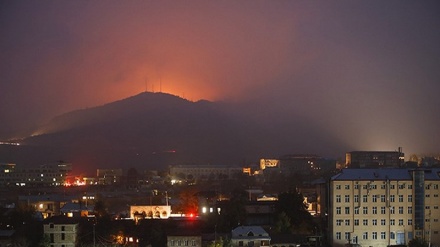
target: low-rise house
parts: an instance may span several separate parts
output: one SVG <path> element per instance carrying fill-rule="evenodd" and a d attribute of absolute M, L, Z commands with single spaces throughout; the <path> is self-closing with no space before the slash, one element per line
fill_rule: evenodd
<path fill-rule="evenodd" d="M 237 246 L 245 246 L 252 247 L 250 246 L 259 247 L 270 246 L 270 241 L 271 239 L 269 235 L 262 227 L 258 226 L 240 226 L 232 230 L 231 241 L 232 242 L 232 246 L 236 247 Z"/>

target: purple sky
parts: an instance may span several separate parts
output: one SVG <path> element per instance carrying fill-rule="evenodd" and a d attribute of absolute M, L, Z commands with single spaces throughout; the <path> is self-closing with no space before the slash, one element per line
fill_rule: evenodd
<path fill-rule="evenodd" d="M 435 1 L 174 1 L 13 1 L 0 1 L 0 138 L 10 138 L 67 111 L 99 105 L 140 93 L 145 90 L 169 92 L 192 100 L 232 101 L 253 106 L 263 115 L 304 118 L 335 136 L 335 142 L 345 143 L 354 150 L 393 150 L 402 145 L 406 154 L 426 152 L 439 152 L 440 126 L 440 3 Z"/>

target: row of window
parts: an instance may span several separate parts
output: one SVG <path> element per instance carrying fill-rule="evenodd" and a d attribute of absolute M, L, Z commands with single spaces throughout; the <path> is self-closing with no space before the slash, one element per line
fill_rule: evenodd
<path fill-rule="evenodd" d="M 368 226 L 371 221 L 372 226 L 377 226 L 379 222 L 381 226 L 386 226 L 386 219 L 380 219 L 380 222 L 378 219 L 370 219 L 372 220 L 367 219 L 363 219 L 362 221 L 362 225 L 364 226 Z M 350 226 L 352 220 L 348 219 L 343 220 L 338 218 L 335 222 L 336 226 L 340 226 L 344 225 L 346 226 Z M 361 221 L 358 219 L 354 219 L 354 224 L 355 226 L 359 226 Z M 403 224 L 404 226 L 404 219 L 398 219 L 398 225 L 402 226 Z M 394 225 L 396 225 L 396 220 L 394 219 L 390 219 L 389 223 L 393 226 Z M 413 220 L 411 219 L 407 219 L 407 224 L 408 226 L 413 224 Z M 429 222 L 430 220 L 431 219 L 427 218 L 426 217 L 425 222 Z M 438 222 L 438 219 L 433 219 L 433 222 Z"/>
<path fill-rule="evenodd" d="M 238 246 L 257 246 L 255 245 L 259 243 L 255 243 L 255 241 L 251 240 L 246 242 L 248 243 L 246 245 L 244 241 L 240 241 L 238 242 Z M 270 241 L 266 240 L 262 240 L 261 239 L 259 247 L 260 246 L 268 246 L 270 245 Z"/>
<path fill-rule="evenodd" d="M 386 202 L 386 195 L 371 195 L 371 198 L 372 202 Z M 341 203 L 342 201 L 342 196 L 340 195 L 336 195 L 335 198 L 337 203 Z M 350 195 L 344 195 L 344 202 L 349 204 L 350 200 Z M 368 196 L 370 195 L 362 195 L 362 202 L 367 203 L 368 201 Z M 389 196 L 389 201 L 391 202 L 395 202 L 396 198 L 394 194 Z M 354 202 L 359 202 L 360 198 L 360 195 L 354 195 L 353 198 Z M 398 202 L 404 202 L 404 195 L 398 195 Z M 408 194 L 407 198 L 407 202 L 412 202 L 413 198 L 413 196 Z M 437 193 L 434 197 L 438 197 Z"/>
<path fill-rule="evenodd" d="M 189 243 L 190 243 L 189 240 L 170 240 L 170 246 L 190 246 Z M 196 242 L 195 240 L 191 240 L 191 246 L 196 246 Z"/>
<path fill-rule="evenodd" d="M 351 234 L 350 232 L 345 232 L 344 237 L 345 240 L 350 240 Z M 386 232 L 380 232 L 380 239 L 385 240 L 387 235 Z M 362 239 L 367 240 L 368 238 L 369 233 L 367 232 L 363 232 L 362 237 Z M 340 232 L 336 232 L 336 239 L 341 240 L 342 238 L 342 233 Z M 372 232 L 371 235 L 372 235 L 372 239 L 378 239 L 378 232 Z M 391 231 L 390 236 L 391 239 L 395 239 L 395 233 Z"/>
<path fill-rule="evenodd" d="M 410 184 L 406 186 L 405 184 L 398 184 L 398 186 L 393 185 L 395 184 L 390 184 L 390 189 L 395 189 L 396 187 L 399 189 L 403 189 L 408 188 L 406 189 L 411 189 L 414 187 Z M 367 190 L 377 189 L 377 185 L 375 184 L 363 184 L 362 187 L 362 189 Z M 429 185 L 425 185 L 425 189 L 431 189 L 431 188 L 435 189 L 439 189 L 439 184 L 427 184 Z M 345 184 L 347 185 L 344 185 L 344 189 L 348 190 L 350 189 L 350 185 L 349 184 Z M 354 189 L 360 189 L 361 187 L 361 185 L 357 184 L 355 184 L 354 187 Z M 342 189 L 342 185 L 338 184 L 336 186 L 337 191 L 338 190 Z M 380 189 L 386 189 L 386 184 L 381 184 L 380 187 Z"/>
<path fill-rule="evenodd" d="M 382 202 L 382 203 L 386 202 L 386 195 L 381 194 L 383 195 L 371 195 L 371 201 L 374 202 Z M 336 203 L 341 203 L 342 201 L 342 196 L 340 195 L 336 195 L 335 197 Z M 350 200 L 351 196 L 349 195 L 344 195 L 344 202 L 346 203 L 350 203 Z M 364 203 L 368 203 L 368 199 L 369 195 L 362 195 L 362 202 Z M 353 198 L 354 202 L 360 202 L 360 195 L 354 195 Z M 390 195 L 389 197 L 389 201 L 392 202 L 396 202 L 396 196 L 394 195 Z M 404 195 L 398 195 L 398 202 L 404 202 Z M 407 195 L 407 202 L 412 202 L 413 200 L 413 195 Z M 438 198 L 440 194 L 433 194 L 433 197 Z M 425 197 L 429 198 L 431 194 L 425 194 Z"/>
<path fill-rule="evenodd" d="M 356 207 L 354 209 L 354 214 L 360 214 L 361 208 L 362 208 L 362 214 L 367 215 L 365 214 L 369 214 L 369 207 Z M 371 206 L 371 214 L 378 214 L 379 212 L 378 208 L 377 206 L 373 206 L 372 208 Z M 397 209 L 398 214 L 403 214 L 405 213 L 404 208 L 403 206 L 399 206 Z M 389 213 L 392 214 L 396 214 L 396 207 L 392 206 L 390 207 L 389 208 Z M 380 210 L 380 214 L 386 214 L 386 207 L 381 205 Z M 408 214 L 412 214 L 413 212 L 413 208 L 412 206 L 408 206 L 406 212 Z M 342 207 L 336 207 L 336 214 L 338 215 L 342 214 Z M 350 214 L 350 211 L 351 207 L 344 207 L 344 214 Z M 433 205 L 433 209 L 439 209 L 439 205 L 435 205 L 434 207 Z M 431 209 L 431 207 L 429 206 L 425 206 L 425 209 Z"/>
<path fill-rule="evenodd" d="M 387 232 L 381 231 L 383 232 L 371 232 L 371 239 L 379 239 L 386 240 L 387 236 Z M 363 232 L 362 235 L 362 239 L 364 240 L 368 240 L 369 238 L 369 232 Z M 351 232 L 345 232 L 344 235 L 344 239 L 346 240 L 350 240 L 351 236 Z M 336 232 L 335 235 L 336 239 L 341 240 L 342 238 L 342 232 Z M 390 232 L 389 235 L 390 235 L 390 239 L 396 239 L 397 233 L 395 232 Z M 407 232 L 408 236 L 408 239 L 412 239 L 413 233 L 411 232 Z M 437 235 L 438 233 L 439 235 L 439 231 L 433 231 L 433 234 Z M 426 231 L 425 233 L 426 235 L 430 235 L 430 231 Z M 416 234 L 419 235 L 419 234 L 420 233 Z"/>

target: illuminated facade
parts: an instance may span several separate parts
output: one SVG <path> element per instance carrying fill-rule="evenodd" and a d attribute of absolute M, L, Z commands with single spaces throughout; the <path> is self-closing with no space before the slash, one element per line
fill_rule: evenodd
<path fill-rule="evenodd" d="M 342 246 L 350 243 L 365 246 L 382 246 L 406 244 L 416 237 L 423 239 L 434 247 L 440 245 L 440 212 L 439 208 L 440 204 L 439 192 L 440 180 L 440 169 L 410 169 L 385 168 L 381 169 L 345 169 L 330 179 L 329 237 L 333 247 Z"/>
<path fill-rule="evenodd" d="M 260 159 L 260 169 L 263 170 L 267 168 L 265 167 L 279 167 L 280 163 L 281 162 L 277 159 Z"/>
<path fill-rule="evenodd" d="M 167 219 L 170 217 L 171 213 L 171 206 L 167 205 L 141 205 L 137 206 L 130 206 L 130 217 L 136 220 L 143 219 Z"/>

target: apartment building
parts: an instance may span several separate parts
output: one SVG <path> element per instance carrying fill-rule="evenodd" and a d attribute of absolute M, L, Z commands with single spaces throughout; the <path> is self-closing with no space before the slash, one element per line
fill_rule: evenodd
<path fill-rule="evenodd" d="M 243 173 L 243 169 L 241 167 L 219 166 L 213 166 L 209 165 L 205 166 L 197 165 L 174 165 L 169 167 L 169 172 L 172 179 L 184 179 L 207 180 L 230 179 L 236 175 Z"/>
<path fill-rule="evenodd" d="M 61 161 L 54 163 L 41 165 L 37 167 L 31 168 L 23 168 L 19 169 L 15 167 L 15 164 L 4 164 L 0 165 L 0 186 L 60 186 L 66 184 L 67 177 L 71 174 L 72 170 L 72 164 Z"/>
<path fill-rule="evenodd" d="M 122 169 L 97 169 L 97 174 L 98 184 L 103 185 L 108 185 L 120 183 L 123 175 L 123 173 Z"/>
<path fill-rule="evenodd" d="M 78 226 L 79 225 L 76 221 L 71 218 L 69 218 L 62 216 L 56 216 L 45 220 L 44 225 L 44 233 L 49 237 L 50 247 L 73 247 L 77 246 L 79 229 Z"/>
<path fill-rule="evenodd" d="M 348 244 L 358 244 L 362 246 L 382 246 L 406 244 L 412 239 L 416 237 L 423 239 L 433 246 L 440 245 L 440 212 L 439 208 L 440 202 L 439 194 L 440 178 L 440 169 L 411 169 L 386 168 L 382 169 L 344 169 L 338 174 L 332 177 L 330 181 L 329 230 L 329 238 L 332 246 L 336 247 Z"/>
<path fill-rule="evenodd" d="M 346 162 L 345 166 L 349 168 L 382 168 L 386 167 L 391 168 L 398 168 L 402 166 L 404 162 L 404 153 L 402 152 L 402 148 L 399 147 L 398 151 L 354 151 L 346 153 Z"/>

